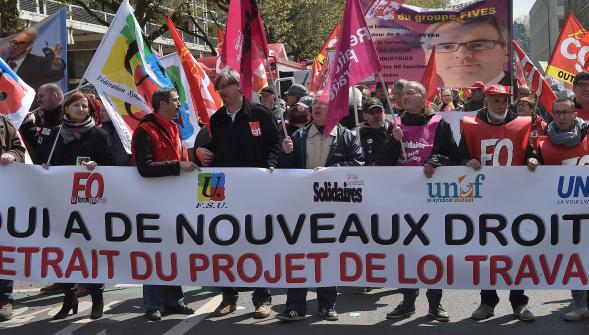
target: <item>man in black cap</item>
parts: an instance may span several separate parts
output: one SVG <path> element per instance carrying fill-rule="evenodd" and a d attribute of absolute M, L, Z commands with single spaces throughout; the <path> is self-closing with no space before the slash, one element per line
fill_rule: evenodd
<path fill-rule="evenodd" d="M 578 116 L 585 121 L 589 121 L 589 72 L 581 71 L 575 77 L 573 81 L 573 91 L 575 95 L 574 101 Z"/>
<path fill-rule="evenodd" d="M 276 97 L 277 95 L 275 89 L 271 86 L 265 86 L 260 92 L 260 103 L 269 109 L 276 120 L 279 121 L 284 112 L 276 102 Z"/>
<path fill-rule="evenodd" d="M 300 99 L 308 94 L 308 92 L 306 88 L 302 85 L 298 84 L 295 84 L 291 86 L 290 87 L 286 93 L 287 97 L 287 106 L 292 106 L 299 102 Z"/>
<path fill-rule="evenodd" d="M 382 103 L 378 98 L 374 97 L 368 99 L 363 107 L 363 117 L 365 121 L 359 130 L 362 147 L 365 155 L 365 165 L 372 166 L 395 166 L 401 154 L 401 143 L 393 138 L 393 125 L 385 117 L 385 111 Z"/>

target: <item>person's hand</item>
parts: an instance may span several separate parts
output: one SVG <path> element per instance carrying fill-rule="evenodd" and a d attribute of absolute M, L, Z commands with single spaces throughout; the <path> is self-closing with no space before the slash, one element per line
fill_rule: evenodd
<path fill-rule="evenodd" d="M 49 170 L 50 166 L 49 164 L 43 163 L 41 165 L 43 169 L 48 170 Z"/>
<path fill-rule="evenodd" d="M 287 136 L 283 141 L 282 146 L 284 153 L 289 154 L 294 150 L 294 146 L 291 138 Z"/>
<path fill-rule="evenodd" d="M 62 66 L 61 51 L 62 48 L 61 43 L 57 43 L 55 47 L 56 48 L 54 48 L 50 46 L 46 46 L 46 48 L 50 50 L 53 54 L 54 55 L 53 60 L 52 66 L 57 68 Z"/>
<path fill-rule="evenodd" d="M 323 167 L 319 166 L 321 167 L 316 167 L 312 170 L 315 171 L 319 171 L 325 168 L 326 167 Z"/>
<path fill-rule="evenodd" d="M 97 164 L 95 161 L 89 161 L 87 162 L 82 162 L 82 165 L 86 167 L 88 171 L 92 171 L 96 168 Z"/>
<path fill-rule="evenodd" d="M 36 118 L 34 113 L 28 113 L 25 117 L 24 121 L 23 119 L 23 124 L 26 123 L 30 123 L 35 124 L 36 122 Z"/>
<path fill-rule="evenodd" d="M 532 172 L 534 172 L 539 164 L 539 161 L 535 158 L 529 158 L 527 161 L 527 165 L 529 170 Z"/>
<path fill-rule="evenodd" d="M 432 177 L 434 173 L 435 169 L 435 167 L 427 163 L 424 166 L 424 170 L 423 170 L 425 175 L 428 179 Z"/>
<path fill-rule="evenodd" d="M 267 170 L 268 170 L 269 173 L 273 173 L 275 168 L 274 166 L 269 166 Z"/>
<path fill-rule="evenodd" d="M 195 170 L 200 170 L 197 165 L 193 162 L 188 162 L 182 161 L 181 160 L 180 165 L 181 170 L 188 172 L 191 172 Z"/>
<path fill-rule="evenodd" d="M 209 165 L 212 161 L 214 157 L 214 154 L 209 150 L 205 148 L 201 147 L 198 147 L 195 152 L 197 157 L 203 166 L 209 166 Z"/>
<path fill-rule="evenodd" d="M 481 165 L 479 161 L 476 159 L 472 159 L 466 163 L 466 166 L 468 166 L 477 171 L 481 169 Z"/>
<path fill-rule="evenodd" d="M 0 156 L 0 165 L 2 166 L 6 166 L 11 163 L 15 161 L 15 157 L 11 154 L 9 153 L 5 153 Z"/>
<path fill-rule="evenodd" d="M 398 126 L 394 126 L 392 134 L 393 134 L 393 138 L 399 142 L 401 142 L 401 141 L 403 137 L 403 133 L 402 129 Z"/>

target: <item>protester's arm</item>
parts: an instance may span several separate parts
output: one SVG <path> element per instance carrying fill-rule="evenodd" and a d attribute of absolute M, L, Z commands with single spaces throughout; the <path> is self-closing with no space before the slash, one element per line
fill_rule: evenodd
<path fill-rule="evenodd" d="M 25 149 L 19 137 L 18 136 L 17 131 L 14 127 L 9 121 L 5 119 L 5 126 L 7 139 L 6 143 L 11 143 L 7 145 L 10 149 L 6 153 L 14 157 L 15 161 L 23 163 L 24 161 Z"/>
<path fill-rule="evenodd" d="M 525 153 L 525 157 L 526 161 L 530 158 L 536 158 L 536 160 L 538 156 L 537 151 L 532 138 L 531 139 L 531 135 L 528 140 L 528 141 Z"/>
<path fill-rule="evenodd" d="M 355 135 L 350 131 L 347 131 L 342 137 L 346 158 L 346 160 L 340 163 L 335 164 L 335 166 L 363 166 L 365 161 L 364 158 L 364 154 L 361 146 L 358 142 Z"/>
<path fill-rule="evenodd" d="M 434 167 L 457 165 L 459 154 L 458 147 L 456 143 L 449 123 L 444 120 L 441 120 L 436 130 L 432 152 L 432 156 L 428 159 L 426 163 Z"/>
<path fill-rule="evenodd" d="M 282 152 L 282 144 L 283 138 L 278 127 L 277 123 L 275 119 L 270 112 L 266 113 L 263 113 L 263 118 L 262 120 L 263 124 L 263 128 L 262 135 L 264 138 L 265 145 L 269 148 L 269 153 L 266 167 L 277 167 L 279 164 L 279 158 Z"/>
<path fill-rule="evenodd" d="M 133 150 L 135 157 L 135 161 L 139 174 L 144 177 L 159 177 L 175 175 L 180 175 L 180 163 L 178 160 L 159 162 L 154 161 L 154 156 L 153 154 L 155 147 L 151 139 L 147 133 L 139 127 L 135 132 L 135 139 L 133 143 Z"/>

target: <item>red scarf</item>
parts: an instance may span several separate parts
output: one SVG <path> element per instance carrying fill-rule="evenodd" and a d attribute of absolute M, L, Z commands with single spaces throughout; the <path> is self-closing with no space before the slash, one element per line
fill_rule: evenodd
<path fill-rule="evenodd" d="M 155 148 L 154 157 L 157 162 L 178 160 L 181 161 L 188 161 L 188 156 L 186 147 L 183 145 L 179 135 L 179 131 L 174 121 L 170 120 L 167 120 L 156 113 L 151 113 L 151 117 L 147 117 L 137 126 L 146 132 L 153 142 Z"/>

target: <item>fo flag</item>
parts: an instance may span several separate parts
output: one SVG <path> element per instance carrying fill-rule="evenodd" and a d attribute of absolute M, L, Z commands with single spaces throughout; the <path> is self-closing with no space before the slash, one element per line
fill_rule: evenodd
<path fill-rule="evenodd" d="M 585 30 L 580 23 L 572 13 L 568 13 L 560 35 L 555 45 L 546 70 L 547 75 L 565 83 L 572 84 L 575 75 L 589 65 L 588 55 L 589 53 L 589 41 Z"/>
<path fill-rule="evenodd" d="M 328 80 L 325 86 L 321 101 L 328 104 L 328 114 L 323 135 L 327 136 L 340 120 L 348 114 L 349 87 L 361 81 L 372 74 L 381 70 L 381 65 L 360 6 L 357 0 L 347 0 L 344 11 L 344 15 L 336 50 L 334 57 L 330 64 Z"/>
<path fill-rule="evenodd" d="M 35 91 L 22 80 L 5 62 L 1 57 L 0 59 L 0 114 L 4 116 L 18 129 L 32 104 L 35 96 Z"/>
<path fill-rule="evenodd" d="M 243 92 L 251 99 L 253 90 L 261 90 L 267 83 L 264 67 L 264 63 L 268 56 L 269 52 L 263 23 L 258 11 L 257 5 L 255 0 L 231 0 L 228 15 L 224 42 L 221 53 L 221 60 L 222 66 L 227 65 L 241 75 L 240 84 Z"/>
<path fill-rule="evenodd" d="M 552 104 L 557 98 L 550 85 L 536 68 L 516 41 L 511 41 L 516 52 L 519 64 L 523 70 L 523 75 L 527 84 L 536 95 L 541 105 L 552 115 Z"/>

